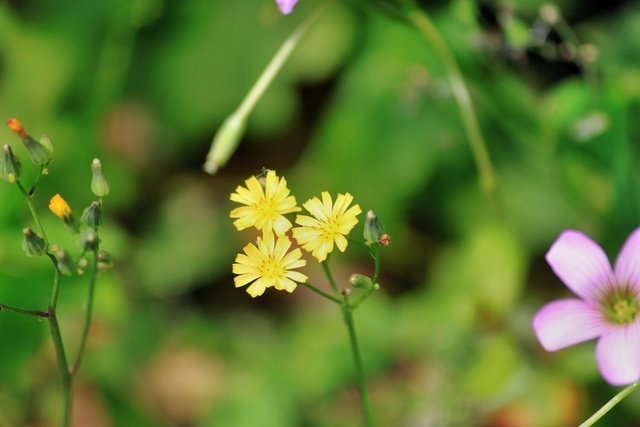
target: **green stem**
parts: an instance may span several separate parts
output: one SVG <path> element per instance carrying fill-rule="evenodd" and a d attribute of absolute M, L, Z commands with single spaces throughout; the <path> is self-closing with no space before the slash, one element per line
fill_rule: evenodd
<path fill-rule="evenodd" d="M 272 58 L 270 62 L 241 103 L 234 114 L 245 118 L 253 109 L 289 57 L 311 25 L 324 11 L 327 7 L 328 1 L 321 5 L 300 24 L 281 46 Z"/>
<path fill-rule="evenodd" d="M 380 245 L 375 243 L 374 243 L 370 249 L 370 252 L 374 260 L 374 272 L 373 276 L 372 281 L 374 285 L 379 283 L 379 279 L 381 267 Z"/>
<path fill-rule="evenodd" d="M 0 311 L 6 310 L 18 313 L 25 314 L 41 318 L 46 318 L 50 317 L 50 313 L 47 311 L 42 311 L 36 310 L 26 309 L 5 304 L 0 304 Z"/>
<path fill-rule="evenodd" d="M 626 387 L 617 394 L 596 412 L 588 419 L 586 421 L 579 425 L 579 427 L 589 427 L 593 425 L 609 411 L 627 396 L 634 391 L 640 384 L 640 382 L 636 382 Z"/>
<path fill-rule="evenodd" d="M 323 291 L 307 282 L 302 284 L 304 286 L 323 297 L 338 304 L 342 304 L 341 300 Z"/>
<path fill-rule="evenodd" d="M 28 193 L 22 184 L 20 180 L 16 180 L 16 184 L 22 193 L 25 198 L 27 204 L 31 214 L 40 231 L 47 246 L 49 245 L 47 237 L 43 227 L 40 221 L 32 201 L 32 195 Z"/>
<path fill-rule="evenodd" d="M 204 169 L 208 174 L 213 174 L 226 164 L 235 151 L 240 142 L 246 126 L 247 118 L 270 85 L 313 22 L 325 11 L 331 0 L 327 0 L 305 19 L 283 43 L 235 111 L 226 118 L 214 137 L 212 144 L 204 164 Z"/>
<path fill-rule="evenodd" d="M 61 274 L 56 267 L 54 277 L 54 281 L 49 308 L 49 323 L 54 346 L 63 389 L 63 416 L 62 427 L 67 427 L 70 425 L 72 398 L 72 380 L 66 356 L 58 321 L 57 322 L 56 310 Z"/>
<path fill-rule="evenodd" d="M 353 312 L 348 300 L 348 297 L 345 293 L 342 309 L 349 335 L 351 351 L 353 356 L 361 399 L 362 411 L 366 427 L 371 427 L 374 425 L 369 400 L 366 384 L 366 379 L 356 332 L 353 316 Z"/>
<path fill-rule="evenodd" d="M 93 256 L 92 275 L 89 283 L 84 322 L 77 356 L 70 372 L 72 376 L 77 373 L 85 351 L 92 318 L 93 305 L 95 285 L 98 272 L 98 250 L 96 247 L 93 251 Z"/>
<path fill-rule="evenodd" d="M 329 281 L 331 287 L 336 295 L 339 295 L 340 293 L 336 284 L 335 280 L 329 267 L 328 262 L 327 260 L 321 262 L 321 264 L 328 281 Z"/>
<path fill-rule="evenodd" d="M 407 10 L 407 18 L 432 46 L 444 64 L 451 89 L 461 114 L 463 124 L 480 177 L 481 186 L 486 195 L 491 197 L 495 191 L 496 181 L 494 171 L 478 122 L 467 86 L 454 56 L 442 36 L 425 11 L 415 6 Z"/>

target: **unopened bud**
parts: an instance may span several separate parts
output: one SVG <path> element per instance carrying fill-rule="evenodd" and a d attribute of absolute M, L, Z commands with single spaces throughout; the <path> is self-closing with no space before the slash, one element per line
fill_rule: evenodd
<path fill-rule="evenodd" d="M 6 123 L 9 129 L 15 133 L 22 139 L 26 138 L 27 134 L 25 129 L 20 121 L 14 118 L 9 118 Z"/>
<path fill-rule="evenodd" d="M 110 252 L 104 250 L 100 250 L 98 253 L 98 268 L 101 272 L 102 271 L 109 269 L 113 267 L 113 258 Z"/>
<path fill-rule="evenodd" d="M 91 167 L 92 171 L 91 190 L 95 195 L 99 197 L 103 197 L 108 195 L 110 191 L 109 185 L 103 173 L 102 164 L 100 160 L 94 157 Z"/>
<path fill-rule="evenodd" d="M 21 170 L 21 165 L 19 159 L 14 155 L 10 146 L 5 144 L 3 147 L 1 156 L 0 157 L 0 178 L 1 178 L 10 183 L 15 183 L 18 178 L 19 178 Z"/>
<path fill-rule="evenodd" d="M 246 128 L 246 121 L 244 117 L 237 114 L 231 114 L 223 123 L 214 137 L 212 144 L 203 167 L 204 171 L 212 175 L 214 174 L 227 163 L 239 144 Z"/>
<path fill-rule="evenodd" d="M 55 194 L 50 200 L 49 204 L 49 208 L 53 214 L 63 220 L 65 224 L 73 230 L 77 232 L 77 226 L 75 223 L 71 209 L 67 202 L 59 194 Z"/>
<path fill-rule="evenodd" d="M 361 289 L 371 289 L 373 288 L 373 284 L 371 278 L 368 277 L 361 274 L 352 274 L 349 279 L 349 282 L 353 287 Z"/>
<path fill-rule="evenodd" d="M 375 213 L 371 209 L 367 213 L 366 219 L 364 227 L 364 231 L 363 235 L 365 240 L 365 244 L 369 246 L 375 243 L 379 243 L 379 239 L 384 233 L 384 228 L 382 224 L 378 219 Z"/>
<path fill-rule="evenodd" d="M 102 221 L 102 217 L 101 206 L 98 201 L 93 201 L 89 207 L 85 208 L 81 217 L 81 221 L 89 227 L 95 230 L 100 225 Z"/>
<path fill-rule="evenodd" d="M 99 243 L 99 238 L 97 233 L 92 229 L 90 229 L 83 233 L 81 238 L 83 247 L 89 250 L 93 250 L 97 248 Z"/>
<path fill-rule="evenodd" d="M 32 138 L 26 131 L 21 122 L 14 118 L 10 118 L 7 122 L 9 129 L 18 135 L 23 142 L 33 162 L 39 165 L 44 165 L 50 161 L 53 153 L 53 149 L 50 140 L 46 139 L 41 143 Z"/>
<path fill-rule="evenodd" d="M 36 233 L 30 228 L 24 228 L 23 231 L 24 239 L 23 237 L 22 247 L 26 254 L 31 257 L 36 256 L 40 256 L 45 253 L 46 247 L 46 243 L 43 237 Z"/>
<path fill-rule="evenodd" d="M 39 139 L 40 144 L 44 146 L 52 155 L 54 151 L 53 145 L 51 139 L 48 135 L 44 135 Z"/>
<path fill-rule="evenodd" d="M 87 258 L 86 257 L 82 257 L 77 263 L 76 267 L 76 271 L 78 275 L 81 275 L 85 273 L 89 266 L 89 262 Z"/>
<path fill-rule="evenodd" d="M 64 275 L 72 275 L 75 269 L 74 263 L 69 253 L 57 245 L 51 245 L 49 248 L 49 252 L 56 260 L 57 269 Z"/>

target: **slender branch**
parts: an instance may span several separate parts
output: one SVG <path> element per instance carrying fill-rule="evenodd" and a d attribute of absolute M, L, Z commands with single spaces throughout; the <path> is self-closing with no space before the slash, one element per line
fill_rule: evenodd
<path fill-rule="evenodd" d="M 83 327 L 77 356 L 70 372 L 72 376 L 76 374 L 80 365 L 86 348 L 88 336 L 91 324 L 93 307 L 95 285 L 98 272 L 98 249 L 97 247 L 93 249 L 93 257 L 92 274 L 89 282 L 87 299 L 85 311 L 85 315 Z"/>
<path fill-rule="evenodd" d="M 344 294 L 344 299 L 342 309 L 345 321 L 349 333 L 350 345 L 355 365 L 359 391 L 360 391 L 363 416 L 367 427 L 371 427 L 374 425 L 369 400 L 366 383 L 365 373 L 357 337 L 352 310 L 349 304 L 348 295 Z"/>
<path fill-rule="evenodd" d="M 635 382 L 622 390 L 610 400 L 596 412 L 588 419 L 586 421 L 579 425 L 579 427 L 589 427 L 593 425 L 608 412 L 628 395 L 637 389 L 640 384 L 640 382 Z"/>
<path fill-rule="evenodd" d="M 61 274 L 57 267 L 54 274 L 54 281 L 49 308 L 48 310 L 50 315 L 48 319 L 55 351 L 63 389 L 63 417 L 62 426 L 67 427 L 70 425 L 72 398 L 72 380 L 69 369 L 62 338 L 56 313 L 56 308 L 60 284 Z"/>
<path fill-rule="evenodd" d="M 40 231 L 47 246 L 49 245 L 48 240 L 44 228 L 41 223 L 32 201 L 31 196 L 26 190 L 19 179 L 16 180 L 16 184 L 22 193 L 25 199 L 31 214 Z"/>
<path fill-rule="evenodd" d="M 312 291 L 327 299 L 332 301 L 338 304 L 342 304 L 341 300 L 323 291 L 307 282 L 302 284 L 303 285 Z"/>
<path fill-rule="evenodd" d="M 339 295 L 340 293 L 336 284 L 335 280 L 329 267 L 328 262 L 327 260 L 321 262 L 322 267 L 331 287 L 335 293 L 335 294 Z"/>
<path fill-rule="evenodd" d="M 416 6 L 407 11 L 407 18 L 432 46 L 442 61 L 447 71 L 447 76 L 456 102 L 461 114 L 463 124 L 480 177 L 481 186 L 484 192 L 489 196 L 494 195 L 496 185 L 494 171 L 477 119 L 467 86 L 454 56 L 442 36 L 425 11 Z"/>
<path fill-rule="evenodd" d="M 4 310 L 10 311 L 18 313 L 25 314 L 33 316 L 40 318 L 46 318 L 50 317 L 50 313 L 48 311 L 34 310 L 30 309 L 26 309 L 5 304 L 0 304 L 0 312 Z"/>

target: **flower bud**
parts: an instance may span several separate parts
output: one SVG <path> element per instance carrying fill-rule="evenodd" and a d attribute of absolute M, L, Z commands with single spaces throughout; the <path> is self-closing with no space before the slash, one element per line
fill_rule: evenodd
<path fill-rule="evenodd" d="M 225 165 L 238 146 L 245 131 L 246 125 L 246 121 L 244 117 L 237 114 L 233 114 L 225 120 L 215 136 L 203 167 L 204 171 L 212 175 Z"/>
<path fill-rule="evenodd" d="M 91 189 L 94 195 L 99 197 L 103 197 L 108 195 L 110 191 L 109 185 L 104 175 L 101 162 L 98 158 L 94 158 L 91 165 L 92 172 Z"/>
<path fill-rule="evenodd" d="M 89 250 L 93 250 L 97 248 L 100 240 L 97 233 L 92 229 L 90 229 L 83 233 L 81 238 L 82 242 L 83 248 Z"/>
<path fill-rule="evenodd" d="M 74 263 L 71 257 L 67 252 L 57 245 L 51 245 L 48 252 L 56 259 L 57 269 L 64 275 L 72 275 L 75 269 Z"/>
<path fill-rule="evenodd" d="M 46 249 L 46 243 L 43 237 L 36 233 L 30 228 L 24 228 L 23 231 L 24 239 L 23 237 L 22 247 L 26 254 L 26 255 L 31 257 L 36 256 L 40 256 L 44 254 Z"/>
<path fill-rule="evenodd" d="M 81 222 L 91 228 L 95 230 L 101 223 L 102 219 L 101 204 L 97 201 L 93 201 L 89 207 L 85 208 L 81 217 Z"/>
<path fill-rule="evenodd" d="M 10 183 L 15 183 L 18 178 L 19 178 L 21 170 L 21 165 L 19 159 L 14 155 L 10 146 L 5 144 L 0 158 L 0 177 Z"/>
<path fill-rule="evenodd" d="M 43 143 L 37 141 L 30 136 L 26 131 L 21 122 L 14 118 L 10 118 L 7 122 L 9 129 L 18 135 L 23 142 L 33 162 L 40 165 L 44 165 L 50 161 L 53 153 L 53 149 L 50 140 L 46 139 Z"/>
<path fill-rule="evenodd" d="M 78 260 L 76 267 L 76 271 L 78 275 L 82 275 L 85 273 L 89 266 L 89 261 L 86 257 L 82 257 L 82 258 Z"/>
<path fill-rule="evenodd" d="M 373 284 L 371 278 L 368 277 L 361 274 L 352 274 L 349 279 L 349 282 L 353 287 L 361 289 L 371 289 L 373 288 Z"/>
<path fill-rule="evenodd" d="M 375 243 L 380 243 L 379 241 L 380 237 L 384 234 L 384 227 L 375 214 L 372 210 L 367 211 L 366 221 L 364 227 L 364 233 L 363 233 L 366 245 L 369 246 Z"/>
<path fill-rule="evenodd" d="M 59 194 L 55 194 L 50 200 L 49 204 L 49 208 L 53 214 L 63 220 L 66 225 L 76 232 L 78 231 L 77 226 L 75 223 L 71 209 L 67 202 Z"/>
<path fill-rule="evenodd" d="M 113 258 L 110 252 L 103 250 L 99 250 L 98 255 L 98 268 L 101 272 L 102 271 L 109 269 L 113 267 Z"/>
<path fill-rule="evenodd" d="M 41 145 L 43 145 L 52 155 L 54 151 L 54 150 L 52 142 L 49 136 L 47 135 L 42 135 L 39 141 Z"/>

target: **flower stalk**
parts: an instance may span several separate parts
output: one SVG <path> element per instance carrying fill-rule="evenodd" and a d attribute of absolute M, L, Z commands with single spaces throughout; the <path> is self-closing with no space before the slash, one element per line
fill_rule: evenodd
<path fill-rule="evenodd" d="M 629 385 L 623 389 L 604 405 L 590 417 L 585 421 L 578 426 L 581 427 L 589 427 L 593 425 L 598 421 L 615 406 L 620 402 L 626 397 L 637 389 L 640 384 L 640 382 L 636 382 Z"/>
<path fill-rule="evenodd" d="M 235 151 L 240 142 L 246 128 L 246 123 L 249 116 L 270 85 L 312 24 L 318 19 L 327 8 L 329 0 L 318 6 L 294 31 L 283 43 L 235 111 L 225 119 L 215 136 L 203 167 L 204 171 L 213 175 L 226 164 Z"/>

